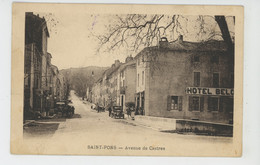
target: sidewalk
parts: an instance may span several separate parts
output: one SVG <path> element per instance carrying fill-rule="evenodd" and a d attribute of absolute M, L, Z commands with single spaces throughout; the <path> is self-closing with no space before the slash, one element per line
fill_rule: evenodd
<path fill-rule="evenodd" d="M 132 118 L 125 117 L 127 123 L 128 122 L 140 126 L 152 129 L 158 131 L 175 131 L 176 129 L 176 119 L 168 118 L 164 118 L 148 116 L 135 116 L 135 120 L 130 119 Z"/>
<path fill-rule="evenodd" d="M 229 124 L 218 123 L 202 121 L 198 121 L 185 119 L 163 118 L 164 117 L 143 116 L 139 115 L 135 116 L 135 120 L 133 120 L 125 114 L 125 119 L 122 119 L 121 122 L 124 122 L 129 124 L 143 127 L 151 129 L 162 132 L 177 133 L 186 134 L 190 134 L 190 133 L 194 134 L 203 135 L 224 136 L 233 136 L 233 125 Z M 105 113 L 109 113 L 106 110 Z M 84 103 L 87 104 L 89 103 Z"/>
<path fill-rule="evenodd" d="M 165 118 L 161 117 L 143 116 L 135 116 L 135 120 L 126 117 L 126 122 L 140 126 L 163 132 L 169 132 L 173 133 L 175 132 L 184 134 L 188 133 L 192 133 L 200 135 L 204 135 L 223 136 L 227 136 L 231 137 L 233 134 L 233 125 L 227 124 L 209 122 L 201 121 L 197 121 L 182 119 Z"/>

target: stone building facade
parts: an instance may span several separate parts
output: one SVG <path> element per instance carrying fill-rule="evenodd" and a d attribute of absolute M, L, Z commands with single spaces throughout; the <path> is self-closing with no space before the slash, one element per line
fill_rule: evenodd
<path fill-rule="evenodd" d="M 66 85 L 57 83 L 57 78 L 59 74 L 58 68 L 51 64 L 52 55 L 47 52 L 48 38 L 50 37 L 46 21 L 45 19 L 40 17 L 30 12 L 25 14 L 25 41 L 24 64 L 24 119 L 33 118 L 35 113 L 40 113 L 44 116 L 46 116 L 46 111 L 48 112 L 54 106 L 57 89 L 62 89 L 63 90 Z M 63 87 L 60 86 L 63 85 Z"/>
<path fill-rule="evenodd" d="M 136 70 L 134 58 L 130 57 L 127 57 L 125 63 L 122 63 L 118 60 L 116 60 L 114 64 L 112 64 L 110 68 L 104 72 L 101 78 L 93 85 L 92 90 L 92 102 L 97 104 L 102 107 L 106 108 L 109 105 L 113 105 L 122 106 L 125 111 L 125 103 L 128 102 L 134 102 L 135 86 L 136 81 L 135 76 L 135 68 Z"/>
<path fill-rule="evenodd" d="M 118 97 L 117 101 L 117 105 L 119 105 L 123 107 L 124 112 L 126 112 L 126 103 L 133 102 L 134 104 L 135 100 L 135 95 L 136 77 L 136 63 L 132 57 L 127 57 L 125 63 L 122 65 L 120 67 L 118 71 L 118 79 L 119 81 L 117 89 L 118 88 L 117 98 Z"/>
<path fill-rule="evenodd" d="M 170 118 L 194 120 L 209 122 L 228 124 L 232 124 L 234 111 L 233 106 L 234 84 L 234 55 L 230 53 L 224 41 L 212 40 L 205 42 L 190 42 L 184 41 L 181 35 L 176 41 L 168 42 L 166 38 L 162 38 L 158 45 L 153 47 L 146 47 L 132 59 L 116 68 L 114 63 L 111 68 L 104 72 L 103 76 L 95 83 L 92 90 L 94 97 L 94 103 L 105 106 L 112 101 L 114 105 L 122 106 L 125 110 L 125 102 L 134 102 L 136 107 L 136 114 L 149 116 Z"/>
<path fill-rule="evenodd" d="M 146 48 L 144 49 L 135 57 L 137 69 L 136 104 L 137 110 L 141 109 L 141 114 L 150 116 L 176 118 L 179 119 L 188 119 L 212 122 L 227 123 L 233 123 L 233 117 L 234 71 L 234 58 L 232 54 L 228 54 L 226 45 L 221 41 L 209 41 L 204 43 L 184 42 L 182 35 L 179 39 L 171 43 L 165 39 L 161 41 L 158 46 Z"/>

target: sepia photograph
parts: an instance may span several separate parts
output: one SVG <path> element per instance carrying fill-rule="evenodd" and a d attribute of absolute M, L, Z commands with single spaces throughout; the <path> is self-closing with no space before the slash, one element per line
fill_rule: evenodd
<path fill-rule="evenodd" d="M 77 4 L 53 4 L 13 3 L 12 69 L 12 105 L 11 152 L 17 154 L 108 155 L 118 156 L 122 155 L 129 156 L 218 156 L 227 157 L 241 156 L 242 152 L 243 48 L 243 7 L 239 6 L 127 5 Z"/>

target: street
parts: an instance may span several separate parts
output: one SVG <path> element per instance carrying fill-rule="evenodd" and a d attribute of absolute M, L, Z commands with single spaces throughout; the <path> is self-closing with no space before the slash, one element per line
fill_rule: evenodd
<path fill-rule="evenodd" d="M 71 92 L 71 99 L 75 108 L 75 113 L 73 118 L 61 119 L 54 119 L 39 121 L 35 122 L 40 126 L 24 129 L 24 139 L 29 140 L 45 142 L 68 142 L 73 143 L 78 142 L 82 142 L 81 146 L 91 150 L 95 149 L 99 150 L 104 149 L 109 145 L 109 149 L 117 147 L 121 149 L 125 149 L 125 143 L 131 144 L 129 149 L 138 150 L 142 146 L 148 146 L 152 144 L 156 147 L 163 150 L 166 147 L 175 144 L 186 146 L 203 145 L 214 145 L 218 146 L 219 144 L 226 145 L 232 145 L 232 138 L 228 137 L 201 136 L 197 135 L 186 135 L 174 133 L 167 133 L 152 129 L 138 124 L 138 122 L 127 119 L 114 119 L 109 117 L 107 112 L 103 112 L 97 113 L 97 111 L 91 109 L 91 104 L 82 100 L 75 95 L 74 92 Z M 78 145 L 69 145 L 70 151 L 74 148 L 76 153 Z M 55 143 L 54 148 L 62 145 L 65 143 Z M 34 128 L 38 128 L 37 131 L 29 131 Z M 47 148 L 51 150 L 51 147 Z"/>

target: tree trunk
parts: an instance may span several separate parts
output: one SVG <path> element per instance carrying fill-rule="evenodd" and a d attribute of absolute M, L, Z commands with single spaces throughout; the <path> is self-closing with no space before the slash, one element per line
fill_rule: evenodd
<path fill-rule="evenodd" d="M 234 54 L 234 45 L 232 41 L 230 33 L 228 27 L 225 17 L 226 16 L 215 16 L 215 20 L 217 23 L 221 31 L 222 35 L 222 37 L 224 41 L 227 45 L 228 47 L 228 51 L 233 54 Z"/>

